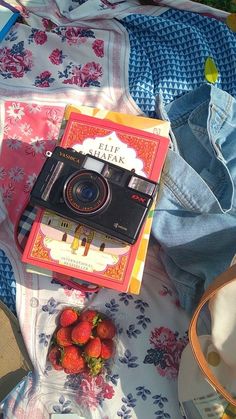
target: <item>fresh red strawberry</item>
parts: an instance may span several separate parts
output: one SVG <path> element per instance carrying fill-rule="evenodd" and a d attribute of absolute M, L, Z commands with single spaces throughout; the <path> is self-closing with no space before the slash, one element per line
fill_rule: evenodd
<path fill-rule="evenodd" d="M 71 337 L 72 337 L 72 341 L 77 344 L 85 344 L 89 339 L 91 335 L 92 328 L 92 324 L 90 322 L 86 321 L 82 321 L 77 324 L 77 325 L 73 327 Z"/>
<path fill-rule="evenodd" d="M 65 371 L 66 372 L 72 374 L 78 373 L 82 371 L 85 367 L 85 361 L 83 357 L 81 356 L 81 352 L 79 348 L 74 345 L 70 345 L 72 346 L 65 347 L 64 350 L 61 361 L 61 364 Z"/>
<path fill-rule="evenodd" d="M 80 316 L 80 320 L 83 321 L 87 321 L 91 323 L 94 327 L 96 325 L 98 320 L 99 320 L 99 313 L 95 310 L 87 310 L 83 312 L 82 312 Z"/>
<path fill-rule="evenodd" d="M 48 355 L 48 359 L 51 363 L 54 369 L 57 370 L 61 370 L 64 368 L 61 365 L 60 360 L 61 362 L 61 351 L 59 347 L 55 346 L 54 346 L 50 348 Z"/>
<path fill-rule="evenodd" d="M 78 317 L 79 317 L 77 312 L 74 309 L 70 308 L 66 308 L 61 312 L 59 321 L 60 325 L 60 326 L 65 327 L 69 326 L 73 324 L 77 321 Z"/>
<path fill-rule="evenodd" d="M 73 344 L 73 342 L 71 338 L 72 328 L 72 326 L 68 327 L 61 327 L 56 333 L 56 340 L 59 346 L 65 347 L 69 346 Z"/>
<path fill-rule="evenodd" d="M 101 343 L 101 350 L 100 357 L 103 359 L 110 359 L 112 357 L 114 349 L 114 342 L 110 339 L 103 339 Z"/>
<path fill-rule="evenodd" d="M 101 341 L 99 337 L 95 337 L 95 338 L 89 340 L 85 347 L 84 351 L 86 355 L 90 357 L 97 358 L 100 356 L 101 350 Z"/>
<path fill-rule="evenodd" d="M 102 339 L 111 339 L 115 336 L 116 332 L 116 328 L 113 322 L 109 319 L 103 319 L 97 326 L 97 335 Z"/>

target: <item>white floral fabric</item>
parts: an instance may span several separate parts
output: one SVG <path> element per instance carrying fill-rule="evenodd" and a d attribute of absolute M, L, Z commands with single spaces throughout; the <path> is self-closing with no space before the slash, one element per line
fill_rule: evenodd
<path fill-rule="evenodd" d="M 21 255 L 16 245 L 14 233 L 32 185 L 43 163 L 45 150 L 54 147 L 66 103 L 77 103 L 131 113 L 140 114 L 140 110 L 129 94 L 128 69 L 130 47 L 127 32 L 115 19 L 135 12 L 151 14 L 159 14 L 167 9 L 160 7 L 140 6 L 137 1 L 88 0 L 54 1 L 25 0 L 20 3 L 12 1 L 21 11 L 25 21 L 16 23 L 0 46 L 0 91 L 2 100 L 0 104 L 0 124 L 1 128 L 0 147 L 0 248 L 1 270 L 5 265 L 8 278 L 16 280 L 16 308 L 25 342 L 34 366 L 33 372 L 14 389 L 0 406 L 6 419 L 38 418 L 49 418 L 52 413 L 76 413 L 85 418 L 118 418 L 177 419 L 181 417 L 177 391 L 177 380 L 179 363 L 182 351 L 187 342 L 188 317 L 179 306 L 175 291 L 165 274 L 158 260 L 158 250 L 155 243 L 151 243 L 146 263 L 142 289 L 139 296 L 102 289 L 98 294 L 89 295 L 61 286 L 51 279 L 27 273 L 21 261 Z M 113 318 L 118 330 L 117 347 L 114 362 L 107 365 L 102 375 L 93 379 L 85 373 L 80 376 L 62 374 L 52 370 L 47 361 L 47 353 L 59 310 L 66 305 L 74 305 L 78 307 L 95 306 Z"/>

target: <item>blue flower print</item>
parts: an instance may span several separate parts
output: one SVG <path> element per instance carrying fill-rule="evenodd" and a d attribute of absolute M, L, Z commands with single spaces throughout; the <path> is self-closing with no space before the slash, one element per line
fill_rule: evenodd
<path fill-rule="evenodd" d="M 141 313 L 144 313 L 146 308 L 150 307 L 149 306 L 148 303 L 147 303 L 140 299 L 136 300 L 134 301 L 135 305 L 135 308 L 139 310 L 140 310 Z"/>
<path fill-rule="evenodd" d="M 132 299 L 133 301 L 133 296 L 129 294 L 124 293 L 120 293 L 119 296 L 121 297 L 120 300 L 121 302 L 122 300 L 127 307 L 129 305 L 129 301 L 130 303 Z"/>
<path fill-rule="evenodd" d="M 119 304 L 115 302 L 117 301 L 115 299 L 111 299 L 110 302 L 111 303 L 106 303 L 105 306 L 108 311 L 112 313 L 114 313 L 118 311 L 119 309 Z"/>
<path fill-rule="evenodd" d="M 116 387 L 118 383 L 119 375 L 117 374 L 113 374 L 112 376 L 111 371 L 112 370 L 108 370 L 108 372 L 105 377 L 106 381 L 108 382 L 112 382 L 112 385 L 113 383 Z"/>
<path fill-rule="evenodd" d="M 7 36 L 5 37 L 5 41 L 9 41 L 12 42 L 16 40 L 17 40 L 18 36 L 17 37 L 17 32 L 12 30 L 11 30 Z"/>
<path fill-rule="evenodd" d="M 160 409 L 163 409 L 164 405 L 164 403 L 168 402 L 168 399 L 164 396 L 160 395 L 156 395 L 152 397 L 154 400 L 153 404 L 155 405 L 156 403 Z"/>
<path fill-rule="evenodd" d="M 44 345 L 46 347 L 48 346 L 50 338 L 50 335 L 46 335 L 45 333 L 40 333 L 39 336 L 39 343 Z"/>
<path fill-rule="evenodd" d="M 156 418 L 154 419 L 170 419 L 171 417 L 169 413 L 165 412 L 163 408 L 164 408 L 164 403 L 167 403 L 168 401 L 168 399 L 164 396 L 160 395 L 156 395 L 152 397 L 154 401 L 153 403 L 154 405 L 158 405 L 159 409 L 162 409 L 155 412 Z"/>
<path fill-rule="evenodd" d="M 120 357 L 119 360 L 122 364 L 126 364 L 128 367 L 129 368 L 134 368 L 138 367 L 139 364 L 135 361 L 139 360 L 137 356 L 132 356 L 131 351 L 127 349 L 124 354 L 124 357 Z"/>
<path fill-rule="evenodd" d="M 123 332 L 123 328 L 119 323 L 117 324 L 116 325 L 116 331 L 118 335 L 121 335 Z"/>
<path fill-rule="evenodd" d="M 131 409 L 126 409 L 128 408 L 124 405 L 122 405 L 121 410 L 117 412 L 117 416 L 124 419 L 131 419 L 132 417 L 132 415 L 130 415 L 131 411 Z"/>
<path fill-rule="evenodd" d="M 144 364 L 153 364 L 156 366 L 160 366 L 161 369 L 165 369 L 167 367 L 166 360 L 167 356 L 166 355 L 166 351 L 163 349 L 153 348 L 155 349 L 148 349 L 147 351 L 147 355 L 146 355 L 144 360 Z"/>
<path fill-rule="evenodd" d="M 52 297 L 48 300 L 47 304 L 42 306 L 42 310 L 45 312 L 48 312 L 49 315 L 51 315 L 59 311 L 59 310 L 56 309 L 56 308 L 58 304 L 54 298 Z"/>
<path fill-rule="evenodd" d="M 150 318 L 145 316 L 145 315 L 142 314 L 136 317 L 138 321 L 138 325 L 140 325 L 144 328 L 142 329 L 145 329 L 147 328 L 147 324 L 151 323 L 151 322 Z"/>
<path fill-rule="evenodd" d="M 49 365 L 45 368 L 44 373 L 44 375 L 46 376 L 50 375 L 48 374 L 51 370 L 52 372 L 52 367 L 53 366 Z"/>
<path fill-rule="evenodd" d="M 145 401 L 147 398 L 147 396 L 151 394 L 151 392 L 148 388 L 147 390 L 144 386 L 140 386 L 136 388 L 137 392 L 137 396 L 140 396 L 142 399 L 143 400 Z"/>
<path fill-rule="evenodd" d="M 136 329 L 134 324 L 130 324 L 132 325 L 129 325 L 128 330 L 126 332 L 129 338 L 133 338 L 131 337 L 137 338 L 138 335 L 142 333 L 141 332 L 139 329 Z"/>
<path fill-rule="evenodd" d="M 136 405 L 137 398 L 136 400 L 130 392 L 127 396 L 128 397 L 123 397 L 122 400 L 123 403 L 127 405 L 127 407 L 135 407 Z"/>
<path fill-rule="evenodd" d="M 163 411 L 164 410 L 160 410 L 156 412 L 155 411 L 155 415 L 157 415 L 155 419 L 171 419 L 171 418 L 170 414 Z"/>
<path fill-rule="evenodd" d="M 69 374 L 68 376 L 67 374 L 67 379 L 64 385 L 64 386 L 67 390 L 68 388 L 74 390 L 78 390 L 80 388 L 81 382 L 81 376 L 80 378 L 79 374 Z"/>
<path fill-rule="evenodd" d="M 53 409 L 55 413 L 60 413 L 62 414 L 71 413 L 72 410 L 70 406 L 71 402 L 70 400 L 65 400 L 65 397 L 62 395 L 59 399 L 59 404 L 53 406 Z"/>

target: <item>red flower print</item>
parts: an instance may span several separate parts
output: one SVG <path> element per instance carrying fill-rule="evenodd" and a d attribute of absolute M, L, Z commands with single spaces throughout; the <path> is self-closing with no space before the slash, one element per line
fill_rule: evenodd
<path fill-rule="evenodd" d="M 40 76 L 42 78 L 47 78 L 51 76 L 51 73 L 49 71 L 45 71 L 41 73 Z"/>
<path fill-rule="evenodd" d="M 35 86 L 38 87 L 42 88 L 49 87 L 51 83 L 52 83 L 56 80 L 50 75 L 52 75 L 51 72 L 47 71 L 43 71 L 45 72 L 40 73 L 40 75 L 36 77 L 35 82 Z"/>
<path fill-rule="evenodd" d="M 43 45 L 47 40 L 47 36 L 45 32 L 43 31 L 36 31 L 34 35 L 34 39 L 35 43 L 39 45 Z"/>
<path fill-rule="evenodd" d="M 114 395 L 114 391 L 113 387 L 109 386 L 111 385 L 106 384 L 103 388 L 103 397 L 106 399 L 112 399 Z"/>
<path fill-rule="evenodd" d="M 27 7 L 21 6 L 21 8 L 20 13 L 23 18 L 27 19 L 29 16 L 29 11 L 25 8 Z"/>
<path fill-rule="evenodd" d="M 64 77 L 65 79 L 62 84 L 76 85 L 82 87 L 87 87 L 91 86 L 100 87 L 100 82 L 98 79 L 103 75 L 102 67 L 100 64 L 93 62 L 86 63 L 81 69 L 81 65 L 74 65 L 71 63 L 65 67 L 64 72 L 60 72 L 60 77 Z"/>
<path fill-rule="evenodd" d="M 65 36 L 69 45 L 72 44 L 76 44 L 78 40 L 78 38 L 81 32 L 81 29 L 79 28 L 70 27 L 66 30 L 65 35 Z"/>
<path fill-rule="evenodd" d="M 52 64 L 57 65 L 61 64 L 62 62 L 63 55 L 62 54 L 62 50 L 56 49 L 54 49 L 50 55 L 49 58 L 52 63 Z"/>
<path fill-rule="evenodd" d="M 159 327 L 161 328 L 156 328 L 151 332 L 150 343 L 154 345 L 157 348 L 161 349 L 169 347 L 167 348 L 169 348 L 176 344 L 176 336 L 174 332 L 169 329 L 164 327 Z"/>
<path fill-rule="evenodd" d="M 44 80 L 43 82 L 42 80 L 39 87 L 45 88 L 50 86 L 50 84 L 48 80 Z"/>
<path fill-rule="evenodd" d="M 108 8 L 114 9 L 116 6 L 117 5 L 114 5 L 110 2 L 107 0 L 101 0 L 101 1 L 106 7 L 107 5 L 107 9 Z"/>
<path fill-rule="evenodd" d="M 44 18 L 43 17 L 42 22 L 44 27 L 46 31 L 49 31 L 55 28 L 57 25 L 52 22 L 51 20 Z"/>
<path fill-rule="evenodd" d="M 105 41 L 101 40 L 98 39 L 93 42 L 92 47 L 96 55 L 96 56 L 101 57 L 105 56 L 104 55 L 104 42 Z"/>
<path fill-rule="evenodd" d="M 153 364 L 160 375 L 169 379 L 176 379 L 178 375 L 179 365 L 181 357 L 182 352 L 187 343 L 187 334 L 180 338 L 178 332 L 172 332 L 169 328 L 161 327 L 159 328 L 155 328 L 151 333 L 150 342 L 154 347 L 147 350 L 147 354 L 143 362 L 146 364 Z"/>
<path fill-rule="evenodd" d="M 24 50 L 23 48 L 19 49 L 19 53 L 12 49 L 5 47 L 0 50 L 0 70 L 4 78 L 11 78 L 13 77 L 18 78 L 22 78 L 27 71 L 31 70 L 33 63 L 32 56 L 32 52 L 28 50 Z"/>
<path fill-rule="evenodd" d="M 102 66 L 98 63 L 93 62 L 89 62 L 82 67 L 81 72 L 82 78 L 88 79 L 91 80 L 96 80 L 100 77 L 103 75 Z"/>
<path fill-rule="evenodd" d="M 101 376 L 94 377 L 90 375 L 85 373 L 82 377 L 79 391 L 77 399 L 77 403 L 83 407 L 95 409 L 104 399 L 111 399 L 114 395 L 114 390 L 112 386 L 105 382 L 103 377 Z"/>

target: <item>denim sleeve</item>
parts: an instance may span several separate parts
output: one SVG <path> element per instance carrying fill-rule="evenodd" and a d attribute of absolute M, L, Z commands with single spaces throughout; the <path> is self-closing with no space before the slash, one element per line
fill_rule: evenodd
<path fill-rule="evenodd" d="M 159 195 L 153 223 L 152 232 L 161 245 L 161 258 L 170 277 L 174 282 L 178 291 L 181 305 L 191 313 L 201 296 L 203 291 L 217 275 L 228 267 L 236 251 L 236 224 L 235 207 L 236 157 L 235 129 L 236 117 L 236 103 L 234 98 L 227 93 L 215 87 L 206 84 L 196 90 L 186 94 L 172 102 L 164 108 L 160 99 L 158 103 L 158 114 L 162 117 L 168 117 L 171 123 L 172 148 L 169 152 L 162 175 Z"/>

